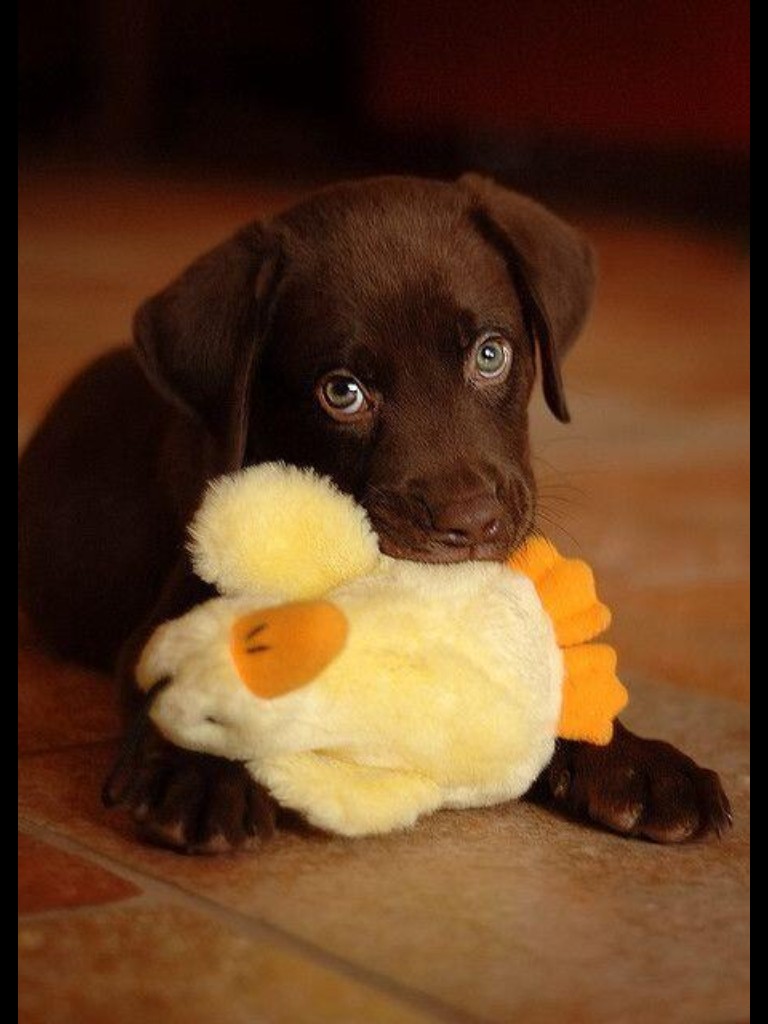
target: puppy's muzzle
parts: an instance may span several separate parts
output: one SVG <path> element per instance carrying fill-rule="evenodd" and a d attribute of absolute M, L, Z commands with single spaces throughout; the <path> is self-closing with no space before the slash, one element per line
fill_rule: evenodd
<path fill-rule="evenodd" d="M 503 501 L 497 492 L 486 489 L 454 493 L 446 500 L 428 499 L 420 492 L 377 491 L 365 504 L 379 538 L 382 552 L 392 557 L 425 562 L 458 562 L 472 560 L 502 561 L 521 542 L 530 530 L 532 519 L 532 504 L 527 488 L 515 486 Z"/>

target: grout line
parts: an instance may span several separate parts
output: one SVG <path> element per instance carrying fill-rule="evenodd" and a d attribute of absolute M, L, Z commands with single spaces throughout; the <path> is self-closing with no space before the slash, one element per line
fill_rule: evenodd
<path fill-rule="evenodd" d="M 112 855 L 96 851 L 81 841 L 65 835 L 48 825 L 42 825 L 20 816 L 19 830 L 65 852 L 82 857 L 141 887 L 148 895 L 182 906 L 190 907 L 251 938 L 277 943 L 327 969 L 416 1009 L 446 1024 L 488 1024 L 488 1019 L 470 1014 L 420 990 L 401 983 L 375 970 L 358 965 L 269 921 L 251 917 L 217 903 L 213 899 L 188 890 L 181 885 L 161 879 L 125 865 Z M 132 903 L 139 897 L 119 902 Z M 101 910 L 110 905 L 102 903 Z"/>

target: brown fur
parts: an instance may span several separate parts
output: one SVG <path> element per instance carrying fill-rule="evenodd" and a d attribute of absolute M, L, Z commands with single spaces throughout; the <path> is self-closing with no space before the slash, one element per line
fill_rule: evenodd
<path fill-rule="evenodd" d="M 184 527 L 211 475 L 271 458 L 316 467 L 366 506 L 388 552 L 427 561 L 504 558 L 532 529 L 537 495 L 529 457 L 527 407 L 538 364 L 547 403 L 560 420 L 568 417 L 560 370 L 562 356 L 577 336 L 589 307 L 594 277 L 590 248 L 579 235 L 541 206 L 483 179 L 469 175 L 455 184 L 389 177 L 336 186 L 314 196 L 267 224 L 252 224 L 199 260 L 137 312 L 134 349 L 111 353 L 86 370 L 61 397 L 27 448 L 20 467 L 20 590 L 23 603 L 42 634 L 61 652 L 89 663 L 117 667 L 129 710 L 134 706 L 133 664 L 150 628 L 205 596 L 206 589 L 190 572 L 184 549 Z M 608 748 L 563 743 L 530 795 L 619 830 L 668 842 L 724 828 L 729 808 L 716 777 L 667 745 L 639 739 L 620 727 Z M 175 749 L 154 736 L 143 747 L 125 796 L 150 838 L 188 850 L 212 850 L 247 844 L 271 832 L 277 809 L 237 765 Z M 361 419 L 335 420 L 318 402 L 317 381 L 339 367 L 355 375 L 371 400 Z M 468 357 L 476 338 L 489 329 L 506 339 L 511 355 L 509 376 L 497 383 L 467 381 Z"/>

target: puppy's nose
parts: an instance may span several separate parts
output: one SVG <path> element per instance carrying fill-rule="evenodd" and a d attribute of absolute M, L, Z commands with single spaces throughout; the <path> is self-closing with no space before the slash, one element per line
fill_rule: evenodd
<path fill-rule="evenodd" d="M 440 542 L 452 546 L 465 547 L 493 541 L 499 533 L 501 527 L 499 502 L 494 496 L 486 493 L 478 493 L 472 495 L 459 497 L 430 510 L 431 526 Z"/>

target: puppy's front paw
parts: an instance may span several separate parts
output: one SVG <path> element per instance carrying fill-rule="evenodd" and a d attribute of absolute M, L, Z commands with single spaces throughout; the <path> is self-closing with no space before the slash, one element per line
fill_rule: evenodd
<path fill-rule="evenodd" d="M 641 837 L 661 843 L 677 843 L 714 833 L 720 836 L 732 825 L 730 805 L 716 773 L 701 767 L 669 743 L 637 737 L 616 722 L 614 739 L 604 747 L 579 742 L 559 741 L 552 761 L 535 786 L 532 796 L 553 803 L 570 815 L 587 819 L 624 835 Z"/>
<path fill-rule="evenodd" d="M 276 804 L 267 791 L 253 780 L 243 765 L 220 758 L 179 749 L 154 735 L 146 744 L 119 801 L 128 805 L 139 828 L 139 833 L 146 841 L 190 854 L 208 854 L 253 849 L 275 832 Z"/>

